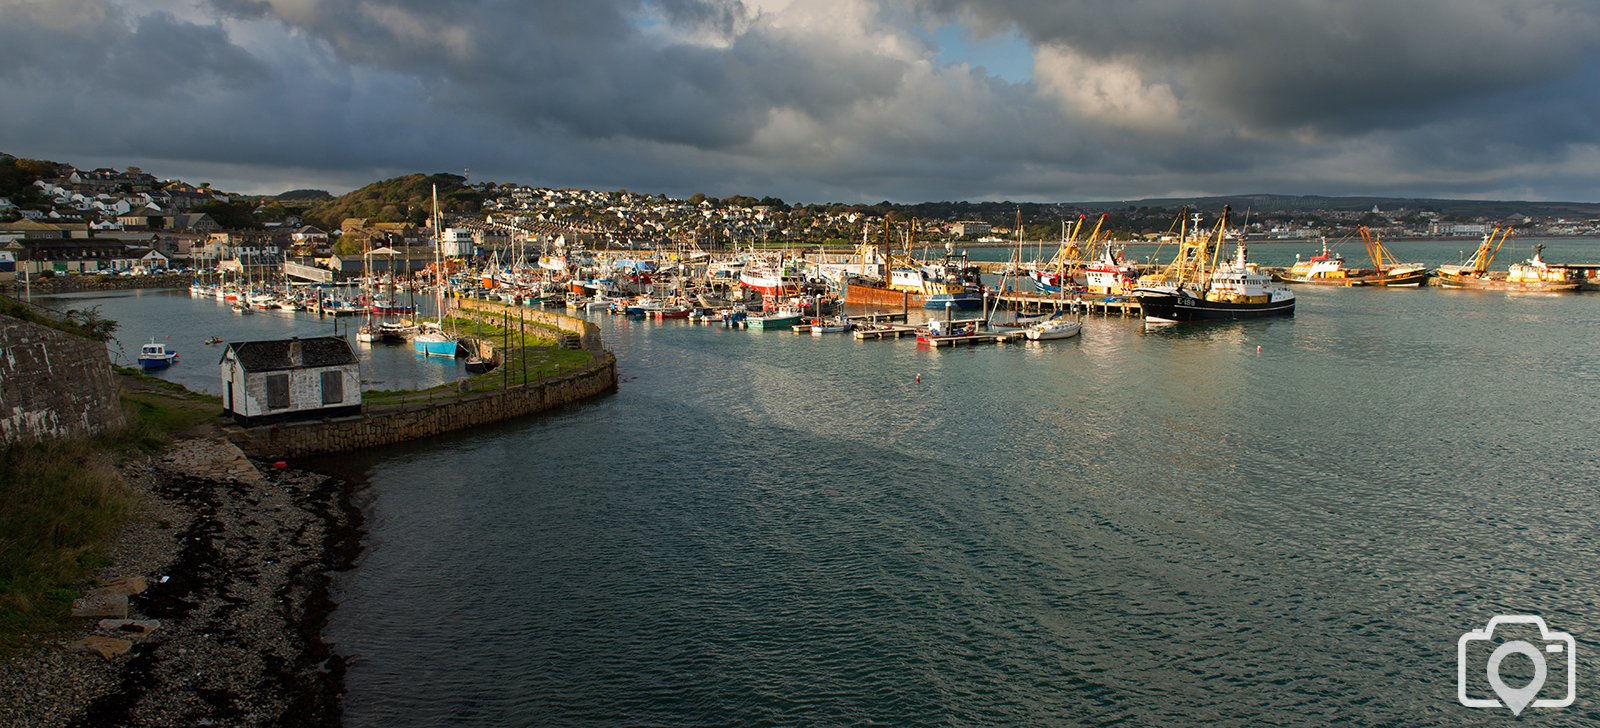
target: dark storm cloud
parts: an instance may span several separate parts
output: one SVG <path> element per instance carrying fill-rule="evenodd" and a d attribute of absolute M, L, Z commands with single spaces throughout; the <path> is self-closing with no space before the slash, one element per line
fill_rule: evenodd
<path fill-rule="evenodd" d="M 792 200 L 1077 199 L 1249 191 L 1567 196 L 1598 197 L 1600 83 L 1587 70 L 1600 65 L 1599 6 L 1589 2 L 1489 3 L 1464 0 L 1245 3 L 1126 0 L 1117 3 L 950 0 L 618 0 L 509 2 L 492 0 L 201 0 L 179 7 L 147 0 L 1 0 L 0 135 L 9 151 L 86 163 L 171 161 L 183 170 L 264 185 L 338 187 L 397 172 L 473 168 L 475 177 L 648 191 L 775 194 Z M 943 64 L 928 28 L 948 22 L 1024 37 L 1038 48 L 1034 79 L 1014 84 L 971 67 Z"/>
<path fill-rule="evenodd" d="M 1592 72 L 1595 52 L 1600 50 L 1600 5 L 1588 0 L 1341 0 L 1333 2 L 1230 0 L 1122 0 L 1112 3 L 1077 0 L 1043 3 L 1026 0 L 922 0 L 928 11 L 947 17 L 971 17 L 992 30 L 1013 29 L 1039 44 L 1059 44 L 1098 58 L 1127 59 L 1155 75 L 1170 76 L 1184 83 L 1199 104 L 1267 129 L 1308 128 L 1342 133 L 1413 124 L 1460 100 L 1482 100 L 1561 77 Z"/>

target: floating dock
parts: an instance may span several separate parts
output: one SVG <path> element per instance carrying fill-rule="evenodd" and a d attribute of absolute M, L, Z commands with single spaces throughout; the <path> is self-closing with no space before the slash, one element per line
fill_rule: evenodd
<path fill-rule="evenodd" d="M 907 319 L 907 313 L 879 313 L 850 316 L 846 317 L 853 326 L 884 324 L 889 323 L 904 323 Z M 792 329 L 795 334 L 809 333 L 812 325 L 808 323 L 794 325 Z"/>
<path fill-rule="evenodd" d="M 982 332 L 984 333 L 946 336 L 927 336 L 918 338 L 919 345 L 926 344 L 936 348 L 948 346 L 953 348 L 964 345 L 993 344 L 1006 343 L 1013 335 L 1009 333 L 1000 333 Z"/>
<path fill-rule="evenodd" d="M 915 336 L 918 332 L 918 328 L 902 324 L 883 324 L 885 325 L 867 329 L 858 329 L 852 332 L 856 340 L 872 340 L 895 339 L 908 335 Z"/>
<path fill-rule="evenodd" d="M 1075 298 L 1065 298 L 1052 294 L 1013 290 L 991 294 L 991 298 L 997 298 L 1002 308 L 1024 312 L 1037 312 L 1065 310 L 1077 310 L 1104 315 L 1131 316 L 1143 316 L 1142 308 L 1136 297 L 1101 294 L 1092 295 L 1080 294 Z"/>

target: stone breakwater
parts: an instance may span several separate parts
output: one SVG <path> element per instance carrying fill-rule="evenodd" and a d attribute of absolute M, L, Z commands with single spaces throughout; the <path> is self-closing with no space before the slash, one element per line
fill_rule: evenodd
<path fill-rule="evenodd" d="M 583 369 L 519 386 L 477 394 L 464 395 L 441 402 L 411 406 L 375 407 L 358 416 L 248 428 L 228 427 L 229 437 L 250 455 L 262 458 L 286 458 L 342 452 L 430 438 L 442 434 L 554 409 L 616 391 L 618 379 L 615 355 L 602 351 Z"/>
<path fill-rule="evenodd" d="M 599 328 L 594 323 L 572 316 L 469 298 L 461 298 L 453 302 L 457 310 L 456 314 L 468 318 L 481 319 L 486 323 L 515 326 L 519 319 L 527 323 L 577 335 L 583 348 L 593 352 L 599 352 L 604 350 Z"/>
<path fill-rule="evenodd" d="M 476 394 L 466 394 L 427 404 L 367 407 L 361 415 L 305 422 L 276 424 L 250 428 L 230 427 L 227 434 L 241 449 L 255 457 L 272 459 L 330 454 L 430 438 L 442 434 L 554 409 L 617 391 L 618 375 L 616 357 L 604 349 L 597 326 L 583 319 L 468 299 L 456 300 L 456 315 L 498 324 L 520 320 L 561 334 L 577 335 L 581 347 L 593 354 L 591 362 L 582 369 L 523 384 Z M 474 340 L 481 356 L 486 349 L 498 362 L 491 340 Z"/>
<path fill-rule="evenodd" d="M 195 280 L 192 274 L 169 274 L 128 276 L 81 274 L 69 275 L 57 275 L 45 278 L 35 276 L 29 283 L 28 288 L 32 295 L 45 295 L 71 292 L 134 289 L 186 288 Z M 24 291 L 23 281 L 0 282 L 0 293 L 19 297 Z"/>
<path fill-rule="evenodd" d="M 340 721 L 343 663 L 320 638 L 329 610 L 329 571 L 347 569 L 359 546 L 360 512 L 351 505 L 347 485 L 325 476 L 292 470 L 260 469 L 227 441 L 213 438 L 181 441 L 156 459 L 125 464 L 121 474 L 143 504 L 114 547 L 100 588 L 74 606 L 83 626 L 28 653 L 14 655 L 0 662 L 0 725 L 335 725 Z"/>

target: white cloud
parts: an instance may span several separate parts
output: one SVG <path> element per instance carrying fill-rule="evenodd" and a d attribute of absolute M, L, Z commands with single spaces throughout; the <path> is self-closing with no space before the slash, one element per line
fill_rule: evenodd
<path fill-rule="evenodd" d="M 1041 46 L 1035 52 L 1034 78 L 1041 91 L 1059 102 L 1065 112 L 1079 118 L 1110 126 L 1125 126 L 1151 133 L 1168 134 L 1180 131 L 1182 110 L 1170 84 L 1147 81 L 1138 67 L 1123 60 L 1097 60 L 1061 46 Z"/>

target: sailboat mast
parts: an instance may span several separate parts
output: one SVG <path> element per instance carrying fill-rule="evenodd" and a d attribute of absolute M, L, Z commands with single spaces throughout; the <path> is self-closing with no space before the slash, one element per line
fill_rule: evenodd
<path fill-rule="evenodd" d="M 431 223 L 435 240 L 435 293 L 436 315 L 437 322 L 442 330 L 443 306 L 442 259 L 441 249 L 442 245 L 441 220 L 438 209 L 437 194 L 437 186 L 435 183 L 432 187 L 432 218 Z"/>

